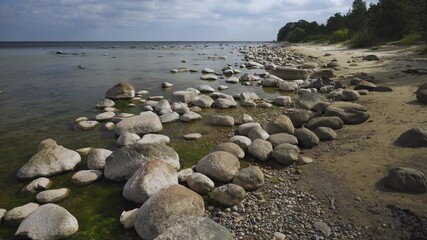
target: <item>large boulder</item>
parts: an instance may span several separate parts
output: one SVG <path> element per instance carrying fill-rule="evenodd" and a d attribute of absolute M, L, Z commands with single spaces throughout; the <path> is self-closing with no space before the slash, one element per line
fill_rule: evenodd
<path fill-rule="evenodd" d="M 289 108 L 284 111 L 283 114 L 289 117 L 291 120 L 295 128 L 296 127 L 300 127 L 316 115 L 315 112 L 311 111 L 312 110 L 301 109 Z"/>
<path fill-rule="evenodd" d="M 359 124 L 364 122 L 369 119 L 370 115 L 370 114 L 367 110 L 367 108 L 361 105 L 356 103 L 348 102 L 336 101 L 326 107 L 325 111 L 325 115 L 328 116 L 336 116 L 340 118 L 344 121 L 345 124 Z"/>
<path fill-rule="evenodd" d="M 290 134 L 284 133 L 277 133 L 279 134 L 275 134 L 271 135 L 269 139 L 267 140 L 273 145 L 271 146 L 275 147 L 283 143 L 286 143 L 294 145 L 298 145 L 298 139 L 294 136 Z"/>
<path fill-rule="evenodd" d="M 425 104 L 427 104 L 427 83 L 424 83 L 424 84 L 420 86 L 416 92 L 416 97 L 419 102 Z"/>
<path fill-rule="evenodd" d="M 143 239 L 152 240 L 172 226 L 173 226 L 176 221 L 186 218 L 188 216 L 203 216 L 205 210 L 204 207 L 204 202 L 202 197 L 196 193 L 185 187 L 180 185 L 173 185 L 161 190 L 149 198 L 141 207 L 138 211 L 135 221 L 135 228 L 139 236 Z"/>
<path fill-rule="evenodd" d="M 78 231 L 78 222 L 76 218 L 64 208 L 55 204 L 45 204 L 37 209 L 24 220 L 19 226 L 15 234 L 15 238 L 36 239 L 51 240 L 62 239 L 66 238 L 74 234 Z"/>
<path fill-rule="evenodd" d="M 134 98 L 135 94 L 135 90 L 133 86 L 128 83 L 120 82 L 122 83 L 119 83 L 113 87 L 107 90 L 105 97 L 109 99 L 129 99 Z"/>
<path fill-rule="evenodd" d="M 200 194 L 206 194 L 212 190 L 213 188 L 214 190 L 214 182 L 208 177 L 207 176 L 200 173 L 193 173 L 193 174 L 187 177 L 186 180 L 187 183 L 190 189 Z"/>
<path fill-rule="evenodd" d="M 246 192 L 241 186 L 234 184 L 230 183 L 216 188 L 209 193 L 209 197 L 216 202 L 217 202 L 225 206 L 229 206 L 230 207 L 235 205 L 241 202 L 244 198 L 246 194 Z"/>
<path fill-rule="evenodd" d="M 248 147 L 248 151 L 252 156 L 261 161 L 266 161 L 269 159 L 270 155 L 273 150 L 272 144 L 270 142 L 260 139 L 255 139 Z"/>
<path fill-rule="evenodd" d="M 295 99 L 295 106 L 298 108 L 306 109 L 310 110 L 315 108 L 314 107 L 318 104 L 322 102 L 327 102 L 326 98 L 319 94 L 313 93 L 307 93 L 309 92 L 298 95 Z"/>
<path fill-rule="evenodd" d="M 157 192 L 162 189 L 173 185 L 178 184 L 178 177 L 176 169 L 171 165 L 167 163 L 163 162 L 159 160 L 152 160 L 136 171 L 130 179 L 128 180 L 123 189 L 123 195 L 127 200 L 142 204 L 151 196 Z"/>
<path fill-rule="evenodd" d="M 296 80 L 303 79 L 303 80 L 308 78 L 310 74 L 306 69 L 297 69 L 281 67 L 279 68 L 277 68 L 268 70 L 268 72 L 284 80 Z"/>
<path fill-rule="evenodd" d="M 177 91 L 173 92 L 170 101 L 171 103 L 175 102 L 190 103 L 191 103 L 197 100 L 197 95 L 195 91 L 191 91 L 187 90 L 188 91 Z"/>
<path fill-rule="evenodd" d="M 286 165 L 290 165 L 297 161 L 299 156 L 300 150 L 297 146 L 291 144 L 285 143 L 284 143 L 275 147 L 272 153 L 273 158 L 278 162 L 283 164 Z"/>
<path fill-rule="evenodd" d="M 240 159 L 244 158 L 245 154 L 244 151 L 237 144 L 230 142 L 227 143 L 222 143 L 217 145 L 212 148 L 211 152 L 223 151 L 228 152 L 234 155 Z"/>
<path fill-rule="evenodd" d="M 413 193 L 419 194 L 427 192 L 427 183 L 426 176 L 421 172 L 417 170 L 409 168 L 399 167 L 390 170 L 388 175 L 386 179 L 386 185 L 397 190 L 402 192 Z"/>
<path fill-rule="evenodd" d="M 240 186 L 246 190 L 247 191 L 252 191 L 257 189 L 264 185 L 264 175 L 260 168 L 257 166 L 249 166 L 238 171 L 236 175 L 233 179 L 232 183 Z"/>
<path fill-rule="evenodd" d="M 305 126 L 306 127 L 310 129 L 316 129 L 320 127 L 327 127 L 335 130 L 340 129 L 343 127 L 344 123 L 342 119 L 338 117 L 332 116 L 330 117 L 316 117 L 309 120 Z"/>
<path fill-rule="evenodd" d="M 297 138 L 300 145 L 304 148 L 312 148 L 316 145 L 318 145 L 319 141 L 320 141 L 316 134 L 306 128 L 300 128 L 295 131 L 295 135 Z"/>
<path fill-rule="evenodd" d="M 288 116 L 284 115 L 280 115 L 276 117 L 273 120 L 268 123 L 267 122 L 266 130 L 269 134 L 284 133 L 293 134 L 294 132 L 294 126 L 291 120 Z"/>
<path fill-rule="evenodd" d="M 73 170 L 76 166 L 81 160 L 80 155 L 76 152 L 63 147 L 63 146 L 57 144 L 54 140 L 50 139 L 46 139 L 40 143 L 38 152 L 30 158 L 30 160 L 22 167 L 20 169 L 17 174 L 17 177 L 21 179 L 25 179 L 37 177 L 42 176 L 50 176 L 67 171 Z"/>
<path fill-rule="evenodd" d="M 24 205 L 16 207 L 8 211 L 4 214 L 4 220 L 7 221 L 21 221 L 24 219 L 38 208 L 40 207 L 40 205 L 36 203 L 29 203 Z"/>
<path fill-rule="evenodd" d="M 217 181 L 222 182 L 230 182 L 237 172 L 240 167 L 240 163 L 237 157 L 229 152 L 221 151 L 217 151 L 208 154 L 199 161 L 196 166 L 196 171 L 201 173 Z"/>
<path fill-rule="evenodd" d="M 401 134 L 395 142 L 399 145 L 407 147 L 427 147 L 427 130 L 421 127 L 417 127 L 409 130 Z"/>
<path fill-rule="evenodd" d="M 233 236 L 228 229 L 212 220 L 208 218 L 200 217 L 190 216 L 181 219 L 177 221 L 170 227 L 156 238 L 156 240 L 178 240 L 182 239 L 191 240 L 213 239 L 218 240 L 232 240 Z"/>
<path fill-rule="evenodd" d="M 90 153 L 88 157 L 87 162 L 88 169 L 93 169 L 100 170 L 104 169 L 105 165 L 105 159 L 113 152 L 107 149 L 95 148 Z"/>
<path fill-rule="evenodd" d="M 138 169 L 142 167 L 150 161 L 155 160 L 160 160 L 170 164 L 176 169 L 179 169 L 180 167 L 179 157 L 176 151 L 172 148 L 164 144 L 136 144 L 126 146 L 116 150 L 106 159 L 106 163 L 104 173 L 105 177 L 110 180 L 121 181 L 129 179 Z"/>
<path fill-rule="evenodd" d="M 151 112 L 143 112 L 139 115 L 124 119 L 118 123 L 115 130 L 117 135 L 121 135 L 126 132 L 141 135 L 149 133 L 155 133 L 160 131 L 163 129 L 162 124 L 159 118 L 155 113 Z"/>

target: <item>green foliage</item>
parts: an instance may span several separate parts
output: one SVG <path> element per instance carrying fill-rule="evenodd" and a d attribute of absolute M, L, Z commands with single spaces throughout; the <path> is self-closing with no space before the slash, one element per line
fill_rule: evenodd
<path fill-rule="evenodd" d="M 328 39 L 332 42 L 339 42 L 346 41 L 351 37 L 351 42 L 354 47 L 370 46 L 378 42 L 393 41 L 405 38 L 400 42 L 403 44 L 411 44 L 421 40 L 426 40 L 427 32 L 427 0 L 380 0 L 367 6 L 365 0 L 354 0 L 350 11 L 346 14 L 336 13 L 327 19 L 326 25 L 320 25 L 316 22 L 308 22 L 304 20 L 288 23 L 280 29 L 277 40 L 295 42 L 316 41 Z"/>
<path fill-rule="evenodd" d="M 423 40 L 423 36 L 421 34 L 417 33 L 411 33 L 413 34 L 406 35 L 399 43 L 399 44 L 404 45 L 410 45 L 415 44 Z"/>
<path fill-rule="evenodd" d="M 341 28 L 341 29 L 334 31 L 330 37 L 330 42 L 333 43 L 341 42 L 345 41 L 349 39 L 349 29 L 347 28 Z"/>
<path fill-rule="evenodd" d="M 363 31 L 359 32 L 354 35 L 353 36 L 350 41 L 350 44 L 352 48 L 361 48 L 370 47 L 378 43 L 378 42 L 375 36 L 371 33 L 367 31 Z"/>

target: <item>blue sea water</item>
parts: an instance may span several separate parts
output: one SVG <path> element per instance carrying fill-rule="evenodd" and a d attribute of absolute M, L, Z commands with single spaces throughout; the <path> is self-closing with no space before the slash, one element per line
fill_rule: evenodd
<path fill-rule="evenodd" d="M 94 117 L 98 112 L 93 107 L 103 98 L 106 90 L 119 82 L 127 82 L 133 85 L 136 90 L 149 90 L 148 96 L 162 95 L 168 98 L 172 92 L 206 84 L 216 88 L 220 85 L 228 85 L 227 94 L 233 94 L 244 91 L 255 91 L 259 96 L 270 97 L 279 94 L 258 86 L 245 87 L 239 84 L 227 84 L 224 79 L 212 82 L 200 81 L 200 70 L 207 67 L 219 72 L 228 64 L 238 67 L 243 61 L 243 55 L 237 51 L 242 47 L 253 47 L 274 43 L 256 42 L 0 42 L 0 208 L 9 209 L 35 200 L 34 195 L 21 193 L 20 189 L 29 182 L 18 182 L 15 176 L 20 167 L 36 152 L 38 143 L 43 139 L 52 138 L 65 147 L 72 149 L 89 146 L 106 148 L 114 145 L 114 134 L 99 127 L 95 130 L 86 132 L 76 130 L 73 123 L 74 119 L 81 116 Z M 88 237 L 95 239 L 105 239 L 93 232 L 106 231 L 111 237 L 106 239 L 134 239 L 134 234 L 105 230 L 106 226 L 113 228 L 120 228 L 117 220 L 123 208 L 131 208 L 122 200 L 111 200 L 109 196 L 121 197 L 121 185 L 116 184 L 108 191 L 102 189 L 103 183 L 95 184 L 84 189 L 75 189 L 69 182 L 70 174 L 52 178 L 56 187 L 68 186 L 73 189 L 70 199 L 60 203 L 81 220 L 81 233 L 76 235 L 75 239 L 84 239 Z M 11 239 L 17 224 L 7 224 L 0 228 L 0 239 Z M 170 69 L 180 67 L 199 69 L 198 73 L 170 73 Z M 161 83 L 166 81 L 175 84 L 170 90 L 161 89 Z M 138 108 L 127 108 L 123 105 L 126 111 L 138 113 Z M 225 60 L 213 60 L 209 57 L 226 56 Z M 263 70 L 243 70 L 242 74 L 246 72 L 263 72 Z M 104 203 L 103 210 L 99 205 L 100 201 Z M 204 132 L 215 131 L 208 128 Z M 105 223 L 99 219 L 109 219 Z"/>

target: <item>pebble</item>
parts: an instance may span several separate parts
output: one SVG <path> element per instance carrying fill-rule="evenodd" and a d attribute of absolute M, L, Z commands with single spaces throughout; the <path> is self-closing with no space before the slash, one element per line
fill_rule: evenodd
<path fill-rule="evenodd" d="M 183 139 L 190 140 L 195 140 L 200 138 L 203 136 L 199 133 L 190 133 L 192 134 L 187 134 L 183 136 L 185 138 Z"/>

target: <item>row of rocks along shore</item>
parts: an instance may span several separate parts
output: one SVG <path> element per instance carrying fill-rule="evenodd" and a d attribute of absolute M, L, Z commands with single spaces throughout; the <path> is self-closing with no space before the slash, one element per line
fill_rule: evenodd
<path fill-rule="evenodd" d="M 295 94 L 291 96 L 279 96 L 273 99 L 262 99 L 253 92 L 241 92 L 233 96 L 222 93 L 207 84 L 202 84 L 197 88 L 174 91 L 169 99 L 159 96 L 144 97 L 149 91 L 136 91 L 132 85 L 122 82 L 107 90 L 105 98 L 96 105 L 100 112 L 93 118 L 81 117 L 75 120 L 76 128 L 83 131 L 95 129 L 102 123 L 107 130 L 115 131 L 118 148 L 114 151 L 90 147 L 71 151 L 50 139 L 41 141 L 38 150 L 18 172 L 17 177 L 22 180 L 32 180 L 22 191 L 34 192 L 37 203 L 32 202 L 9 210 L 0 209 L 0 220 L 21 222 L 14 236 L 35 239 L 63 239 L 78 232 L 78 220 L 64 208 L 55 204 L 68 196 L 70 190 L 66 188 L 49 189 L 52 184 L 48 177 L 68 171 L 73 171 L 81 162 L 82 156 L 87 156 L 87 170 L 77 171 L 69 181 L 79 186 L 91 184 L 103 177 L 111 181 L 123 182 L 123 197 L 142 206 L 117 216 L 125 229 L 134 228 L 141 239 L 364 239 L 366 226 L 357 226 L 329 217 L 334 208 L 333 203 L 326 205 L 309 193 L 298 190 L 293 182 L 299 179 L 299 168 L 316 160 L 304 156 L 300 149 L 314 148 L 321 141 L 335 141 L 340 129 L 349 124 L 362 124 L 370 119 L 368 108 L 357 103 L 358 99 L 372 91 L 393 91 L 388 87 L 375 85 L 374 78 L 363 73 L 355 75 L 346 81 L 334 80 L 335 70 L 341 66 L 335 60 L 324 65 L 316 58 L 298 55 L 283 47 L 263 46 L 237 49 L 244 57 L 242 63 L 224 66 L 221 73 L 208 68 L 202 70 L 201 81 L 215 81 L 220 78 L 231 84 L 270 87 Z M 179 154 L 169 146 L 170 138 L 160 134 L 164 125 L 174 121 L 181 121 L 183 125 L 196 121 L 206 121 L 214 126 L 234 127 L 234 134 L 229 140 L 216 146 L 191 168 L 181 169 Z M 385 184 L 397 191 L 412 193 L 425 193 L 427 187 L 425 175 L 419 171 L 395 165 L 390 171 Z M 235 109 L 239 105 L 244 108 L 260 108 L 267 117 L 261 124 L 256 117 L 244 113 L 235 118 L 227 115 L 213 115 L 205 120 L 202 115 L 205 108 Z M 427 130 L 415 126 L 396 139 L 396 144 L 408 147 L 427 147 Z M 130 106 L 139 108 L 143 111 L 138 115 L 122 112 L 114 106 L 117 99 L 128 99 Z M 423 84 L 416 94 L 418 101 L 427 104 L 427 84 Z M 204 137 L 195 131 L 182 137 L 189 141 Z M 197 69 L 176 68 L 171 70 L 171 74 L 179 74 L 183 72 L 197 72 Z M 268 118 L 269 107 L 279 109 L 281 114 Z M 375 55 L 364 56 L 364 61 L 379 61 Z M 241 167 L 241 162 L 248 158 L 255 159 L 246 167 Z M 259 69 L 260 73 L 242 73 L 246 69 Z M 163 82 L 162 88 L 172 88 L 174 84 Z M 268 163 L 278 163 L 282 168 L 271 168 Z M 219 91 L 228 88 L 221 84 Z"/>

